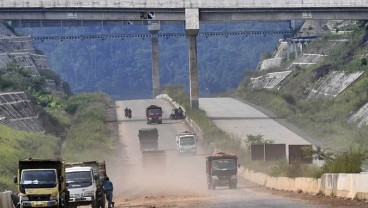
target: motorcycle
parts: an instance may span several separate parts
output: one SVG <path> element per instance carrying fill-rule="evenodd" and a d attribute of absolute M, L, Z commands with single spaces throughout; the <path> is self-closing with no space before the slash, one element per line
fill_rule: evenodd
<path fill-rule="evenodd" d="M 124 111 L 125 111 L 125 117 L 130 119 L 131 117 L 132 119 L 132 113 L 131 109 L 126 108 Z"/>
<path fill-rule="evenodd" d="M 170 119 L 172 120 L 185 119 L 185 115 L 183 111 L 180 109 L 175 109 L 177 108 L 173 109 L 171 114 L 170 115 Z"/>

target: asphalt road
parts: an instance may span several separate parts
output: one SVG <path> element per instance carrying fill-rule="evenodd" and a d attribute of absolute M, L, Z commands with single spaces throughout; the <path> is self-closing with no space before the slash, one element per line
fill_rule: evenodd
<path fill-rule="evenodd" d="M 279 123 L 276 118 L 271 118 L 251 106 L 232 98 L 199 98 L 199 107 L 206 112 L 207 116 L 213 120 L 215 124 L 226 132 L 233 135 L 234 137 L 239 138 L 246 139 L 246 135 L 263 135 L 265 139 L 273 140 L 275 143 L 286 144 L 310 144 L 310 142 Z"/>
<path fill-rule="evenodd" d="M 275 195 L 274 193 L 263 189 L 240 178 L 237 189 L 229 189 L 226 187 L 219 187 L 215 190 L 207 190 L 205 166 L 205 156 L 204 152 L 200 150 L 198 156 L 178 156 L 176 151 L 175 134 L 185 130 L 189 130 L 186 124 L 182 121 L 174 121 L 168 119 L 172 108 L 171 104 L 164 100 L 159 99 L 139 100 L 117 101 L 117 106 L 119 134 L 121 146 L 121 155 L 119 160 L 113 165 L 108 166 L 108 172 L 114 184 L 114 199 L 116 208 L 125 207 L 203 207 L 207 208 L 214 207 L 308 207 L 334 207 L 316 204 L 296 198 Z M 151 170 L 142 168 L 141 163 L 141 153 L 139 148 L 138 133 L 139 128 L 146 128 L 149 127 L 156 127 L 159 132 L 159 149 L 165 150 L 167 154 L 167 164 L 165 169 L 159 170 Z M 248 114 L 245 111 L 240 116 L 239 106 L 230 106 L 234 103 L 226 99 L 221 101 L 204 99 L 200 99 L 200 104 L 201 108 L 210 109 L 208 115 L 213 117 L 232 117 L 228 119 L 218 119 L 215 123 L 225 123 L 237 116 L 244 118 L 249 117 L 253 117 L 252 122 L 260 121 L 262 123 L 266 121 L 268 125 L 273 125 L 272 129 L 269 129 L 267 135 L 278 135 L 270 130 L 282 132 L 286 131 L 276 124 L 272 124 L 272 120 L 257 112 L 253 111 Z M 164 120 L 162 125 L 154 124 L 150 125 L 146 124 L 145 115 L 145 108 L 152 104 L 163 106 L 164 114 Z M 131 108 L 134 116 L 130 119 L 124 117 L 123 110 L 126 107 Z M 238 126 L 244 129 L 239 120 L 234 119 Z M 227 111 L 225 109 L 237 109 L 238 113 Z M 231 124 L 227 124 L 225 128 L 231 128 Z M 225 116 L 220 111 L 226 111 Z M 250 122 L 244 121 L 246 124 Z M 293 135 L 289 131 L 288 134 Z M 244 111 L 249 109 L 244 108 Z"/>

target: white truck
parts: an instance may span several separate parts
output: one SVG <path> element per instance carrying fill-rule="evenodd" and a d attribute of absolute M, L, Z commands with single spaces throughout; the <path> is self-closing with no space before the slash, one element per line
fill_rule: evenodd
<path fill-rule="evenodd" d="M 91 164 L 87 164 L 82 162 L 83 163 L 67 163 L 66 170 L 66 180 L 68 189 L 70 193 L 69 204 L 70 208 L 74 208 L 80 206 L 89 205 L 93 208 L 105 208 L 105 201 L 103 189 L 102 184 L 101 177 L 96 169 Z"/>
<path fill-rule="evenodd" d="M 197 147 L 198 139 L 196 134 L 188 131 L 183 131 L 185 132 L 178 133 L 176 136 L 176 140 L 178 152 L 179 155 L 188 154 L 197 154 Z"/>

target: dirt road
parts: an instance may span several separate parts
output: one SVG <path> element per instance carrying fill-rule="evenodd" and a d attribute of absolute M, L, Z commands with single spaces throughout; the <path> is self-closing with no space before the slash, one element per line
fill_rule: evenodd
<path fill-rule="evenodd" d="M 306 200 L 301 197 L 293 197 L 286 194 L 277 194 L 273 191 L 268 190 L 250 183 L 240 178 L 237 189 L 229 189 L 226 187 L 220 187 L 215 190 L 207 190 L 205 164 L 205 152 L 200 149 L 197 156 L 179 156 L 176 150 L 175 134 L 185 130 L 189 130 L 187 126 L 183 121 L 177 120 L 168 120 L 172 106 L 166 100 L 138 100 L 120 101 L 116 102 L 118 117 L 119 136 L 121 145 L 121 154 L 120 158 L 108 167 L 110 177 L 114 184 L 114 199 L 116 208 L 129 207 L 245 207 L 337 207 L 330 205 L 325 205 L 318 203 L 318 200 Z M 141 161 L 141 153 L 139 147 L 138 132 L 139 128 L 146 128 L 149 127 L 156 127 L 159 132 L 159 149 L 166 151 L 167 155 L 166 168 L 155 170 L 142 168 Z M 163 106 L 164 114 L 163 124 L 154 124 L 150 125 L 146 124 L 145 115 L 145 108 L 152 104 Z M 124 117 L 123 110 L 126 107 L 131 108 L 134 116 L 130 119 Z"/>

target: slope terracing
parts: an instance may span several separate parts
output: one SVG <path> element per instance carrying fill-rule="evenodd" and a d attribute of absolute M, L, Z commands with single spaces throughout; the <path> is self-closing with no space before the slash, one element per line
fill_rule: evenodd
<path fill-rule="evenodd" d="M 32 131 L 37 132 L 44 131 L 43 127 L 38 115 L 34 109 L 34 107 L 25 92 L 13 92 L 9 93 L 0 93 L 0 124 L 3 124 L 15 129 L 27 131 Z"/>
<path fill-rule="evenodd" d="M 0 71 L 10 63 L 15 63 L 21 66 L 28 71 L 34 76 L 39 76 L 39 69 L 49 69 L 49 65 L 46 56 L 37 54 L 32 42 L 32 38 L 29 36 L 18 36 L 10 30 L 4 25 L 0 23 Z M 25 92 L 13 92 L 1 93 L 0 91 L 0 123 L 16 129 L 28 131 L 44 131 L 41 122 L 28 97 Z M 52 81 L 47 80 L 50 84 Z"/>

